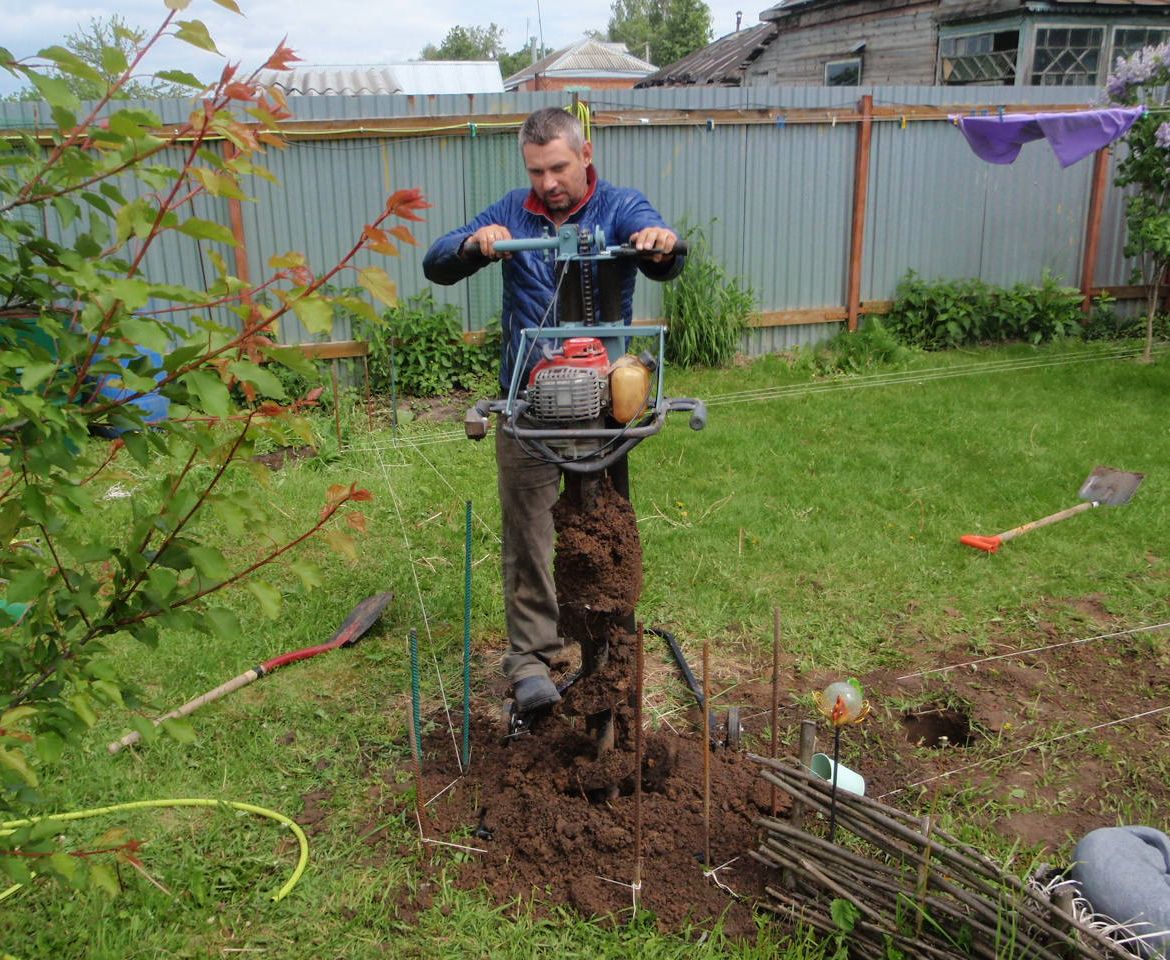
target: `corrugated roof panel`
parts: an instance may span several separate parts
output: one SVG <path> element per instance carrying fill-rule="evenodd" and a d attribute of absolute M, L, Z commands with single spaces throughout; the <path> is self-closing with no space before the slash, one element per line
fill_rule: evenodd
<path fill-rule="evenodd" d="M 304 66 L 284 71 L 261 70 L 259 76 L 260 83 L 278 86 L 289 96 L 362 96 L 396 94 L 416 95 L 425 94 L 459 94 L 503 92 L 503 84 L 498 62 L 490 61 L 427 61 L 361 66 Z"/>
<path fill-rule="evenodd" d="M 538 75 L 589 72 L 595 74 L 613 73 L 619 75 L 635 74 L 641 76 L 651 73 L 656 69 L 654 65 L 629 53 L 624 44 L 604 42 L 587 38 L 552 53 L 507 78 L 510 85 L 515 85 L 524 80 Z"/>
<path fill-rule="evenodd" d="M 401 92 L 409 95 L 430 94 L 502 93 L 504 89 L 499 63 L 493 60 L 480 61 L 415 61 L 394 65 L 394 71 L 402 85 Z"/>
<path fill-rule="evenodd" d="M 759 24 L 750 28 L 731 33 L 663 68 L 640 81 L 639 86 L 710 84 L 742 85 L 746 65 L 758 57 L 776 36 L 775 26 L 771 24 Z"/>

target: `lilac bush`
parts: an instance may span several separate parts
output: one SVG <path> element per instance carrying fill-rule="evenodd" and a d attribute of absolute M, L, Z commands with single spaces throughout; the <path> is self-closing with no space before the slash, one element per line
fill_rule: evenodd
<path fill-rule="evenodd" d="M 1119 58 L 1106 84 L 1105 92 L 1110 103 L 1121 106 L 1146 105 L 1148 111 L 1135 122 L 1125 137 L 1127 150 L 1117 166 L 1116 185 L 1133 188 L 1126 202 L 1127 237 L 1124 253 L 1137 260 L 1133 279 L 1148 287 L 1146 344 L 1145 359 L 1149 360 L 1152 350 L 1154 320 L 1170 261 L 1170 122 L 1164 119 L 1170 85 L 1170 42 L 1144 48 L 1127 58 Z"/>

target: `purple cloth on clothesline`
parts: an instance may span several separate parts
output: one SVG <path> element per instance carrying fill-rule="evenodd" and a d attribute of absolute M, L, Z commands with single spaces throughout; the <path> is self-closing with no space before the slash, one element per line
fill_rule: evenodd
<path fill-rule="evenodd" d="M 953 116 L 974 152 L 983 160 L 994 163 L 1009 164 L 1017 158 L 1023 143 L 1043 138 L 1048 140 L 1062 167 L 1067 167 L 1122 137 L 1144 111 L 1144 107 L 1114 108 L 1063 113 L 1014 114 L 998 116 Z"/>

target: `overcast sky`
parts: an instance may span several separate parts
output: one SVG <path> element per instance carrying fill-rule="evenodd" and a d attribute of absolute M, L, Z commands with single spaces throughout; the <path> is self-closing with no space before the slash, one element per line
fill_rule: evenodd
<path fill-rule="evenodd" d="M 194 0 L 179 17 L 204 21 L 221 54 L 249 69 L 260 65 L 284 35 L 297 54 L 309 64 L 354 65 L 416 60 L 426 43 L 439 44 L 452 26 L 501 26 L 508 50 L 518 50 L 533 34 L 555 49 L 573 42 L 588 30 L 606 30 L 613 0 L 584 0 L 556 3 L 546 0 L 418 0 L 318 0 L 312 3 L 265 0 L 237 0 L 244 16 L 235 15 L 210 0 Z M 154 29 L 166 13 L 163 0 L 113 0 L 105 4 L 73 0 L 4 0 L 0 44 L 18 57 L 34 54 L 95 19 L 117 13 L 130 25 Z M 155 69 L 182 68 L 205 80 L 217 75 L 224 60 L 172 40 Z M 758 13 L 771 4 L 757 0 L 709 0 L 715 38 L 734 31 L 736 10 L 744 10 L 743 26 L 759 23 Z M 5 71 L 0 69 L 0 95 L 21 85 Z"/>

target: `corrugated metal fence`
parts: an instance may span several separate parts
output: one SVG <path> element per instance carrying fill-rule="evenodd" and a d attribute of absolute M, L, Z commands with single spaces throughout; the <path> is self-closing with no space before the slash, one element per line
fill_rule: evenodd
<path fill-rule="evenodd" d="M 1063 171 L 1045 144 L 1028 145 L 1011 167 L 979 161 L 946 115 L 957 106 L 993 114 L 1005 103 L 1014 110 L 1091 105 L 1099 91 L 1084 88 L 756 87 L 743 89 L 665 89 L 582 93 L 595 114 L 593 137 L 600 176 L 642 189 L 671 223 L 703 226 L 716 258 L 756 291 L 762 316 L 744 343 L 754 354 L 820 340 L 837 331 L 846 303 L 855 190 L 859 96 L 871 95 L 874 111 L 859 295 L 862 302 L 890 300 L 899 278 L 912 269 L 929 278 L 978 277 L 993 283 L 1038 282 L 1047 271 L 1075 286 L 1080 282 L 1092 172 L 1090 159 Z M 381 260 L 405 297 L 427 288 L 420 261 L 428 243 L 526 179 L 514 136 L 518 119 L 537 107 L 565 103 L 564 93 L 417 97 L 293 97 L 288 148 L 267 153 L 279 188 L 258 179 L 249 187 L 256 202 L 242 204 L 242 232 L 253 281 L 263 277 L 270 256 L 301 249 L 318 270 L 334 264 L 395 189 L 420 186 L 433 205 L 424 224 L 414 224 L 419 249 L 404 248 L 399 259 Z M 168 235 L 146 263 L 151 277 L 198 287 L 210 273 L 208 243 Z M 1095 286 L 1125 285 L 1133 266 L 1123 259 L 1123 197 L 1110 185 L 1104 203 Z M 487 268 L 466 284 L 434 290 L 438 301 L 459 306 L 472 332 L 499 310 L 499 271 Z M 649 319 L 661 314 L 661 289 L 643 282 L 636 297 L 635 316 Z M 38 106 L 0 103 L 0 128 L 30 126 Z M 228 202 L 207 198 L 197 214 L 230 225 Z M 144 105 L 173 122 L 190 108 L 179 100 Z M 286 343 L 312 339 L 291 318 L 280 334 Z"/>

